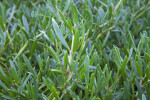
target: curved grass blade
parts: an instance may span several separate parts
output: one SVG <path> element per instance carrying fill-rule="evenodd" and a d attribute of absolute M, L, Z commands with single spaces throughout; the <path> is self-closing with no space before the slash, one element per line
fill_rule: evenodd
<path fill-rule="evenodd" d="M 69 50 L 70 50 L 70 49 L 66 41 L 61 32 L 61 30 L 60 30 L 58 25 L 54 18 L 52 18 L 52 22 L 56 35 L 63 45 Z"/>

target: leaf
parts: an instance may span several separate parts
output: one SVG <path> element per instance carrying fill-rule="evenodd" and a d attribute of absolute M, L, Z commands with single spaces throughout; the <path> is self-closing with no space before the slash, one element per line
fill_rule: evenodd
<path fill-rule="evenodd" d="M 25 26 L 25 30 L 26 28 L 28 32 L 29 30 L 28 22 L 25 16 L 24 15 L 22 16 L 23 24 Z"/>
<path fill-rule="evenodd" d="M 53 72 L 56 72 L 62 74 L 63 74 L 63 71 L 55 69 L 49 69 Z"/>
<path fill-rule="evenodd" d="M 6 75 L 3 70 L 2 68 L 4 67 L 1 68 L 1 65 L 0 68 L 0 74 L 4 77 L 6 78 Z"/>
<path fill-rule="evenodd" d="M 75 34 L 75 36 L 73 36 L 73 41 L 72 39 L 73 43 L 73 51 L 74 53 L 77 49 L 79 44 L 79 34 L 78 29 L 76 29 Z"/>
<path fill-rule="evenodd" d="M 24 45 L 19 51 L 17 55 L 16 55 L 14 60 L 16 60 L 23 52 L 28 46 L 29 45 L 29 41 L 27 41 Z"/>
<path fill-rule="evenodd" d="M 19 79 L 18 78 L 17 72 L 14 66 L 13 68 L 11 63 L 10 62 L 12 75 L 16 83 L 18 83 Z"/>
<path fill-rule="evenodd" d="M 139 96 L 141 99 L 142 89 L 138 80 L 136 79 L 135 78 L 135 82 L 138 92 L 139 92 Z"/>
<path fill-rule="evenodd" d="M 83 16 L 86 21 L 85 23 L 85 27 L 88 29 L 91 28 L 91 27 L 93 23 L 93 15 L 92 17 L 93 13 L 92 15 L 91 12 L 89 11 L 91 11 L 89 7 L 89 9 L 83 8 L 85 9 L 83 13 Z"/>
<path fill-rule="evenodd" d="M 72 0 L 67 0 L 65 4 L 64 11 L 63 9 L 63 14 L 65 14 L 65 13 L 69 7 Z"/>
<path fill-rule="evenodd" d="M 34 86 L 33 85 L 29 86 L 31 87 L 31 94 L 32 92 L 31 96 L 33 100 L 36 100 L 35 97 L 36 99 L 35 95 Z"/>
<path fill-rule="evenodd" d="M 92 73 L 90 79 L 89 89 L 93 89 L 92 88 L 94 81 L 95 77 L 95 73 Z"/>
<path fill-rule="evenodd" d="M 89 87 L 85 86 L 85 96 L 86 100 L 89 100 L 88 95 L 88 88 Z"/>
<path fill-rule="evenodd" d="M 145 95 L 143 93 L 142 96 L 142 100 L 147 100 Z"/>
<path fill-rule="evenodd" d="M 29 80 L 30 76 L 31 78 L 31 73 L 29 73 L 29 74 L 24 81 L 21 87 L 21 90 L 23 90 L 26 85 L 26 84 Z"/>
<path fill-rule="evenodd" d="M 104 40 L 102 45 L 103 47 L 103 49 L 106 44 L 110 35 L 110 31 L 109 31 L 106 36 Z"/>
<path fill-rule="evenodd" d="M 40 44 L 46 47 L 46 49 L 47 47 L 52 56 L 56 61 L 59 61 L 58 56 L 57 54 L 51 46 L 48 46 L 42 43 L 38 42 Z"/>
<path fill-rule="evenodd" d="M 5 30 L 4 24 L 2 20 L 2 17 L 0 15 L 0 25 L 3 30 Z"/>
<path fill-rule="evenodd" d="M 64 66 L 66 66 L 68 61 L 68 52 L 66 52 L 64 58 Z"/>
<path fill-rule="evenodd" d="M 145 39 L 143 34 L 142 36 L 141 34 L 141 38 L 138 45 L 138 51 L 140 54 L 142 49 L 143 49 Z"/>
<path fill-rule="evenodd" d="M 7 78 L 6 78 L 1 74 L 0 73 L 0 78 L 8 87 L 11 86 L 10 81 L 9 83 Z"/>
<path fill-rule="evenodd" d="M 145 52 L 145 54 L 149 61 L 150 61 L 150 57 L 148 53 Z"/>
<path fill-rule="evenodd" d="M 59 61 L 57 53 L 55 52 L 51 46 L 50 47 L 46 46 L 56 61 Z"/>
<path fill-rule="evenodd" d="M 149 78 L 150 74 L 149 70 L 150 72 L 150 70 L 148 66 L 146 68 L 146 77 Z"/>
<path fill-rule="evenodd" d="M 51 92 L 53 85 L 54 87 L 54 83 L 48 78 L 46 80 L 43 76 L 42 78 L 44 82 L 44 83 Z"/>
<path fill-rule="evenodd" d="M 137 60 L 136 62 L 136 66 L 139 76 L 142 77 L 142 70 Z"/>
<path fill-rule="evenodd" d="M 0 86 L 6 91 L 8 91 L 8 87 L 0 80 Z"/>
<path fill-rule="evenodd" d="M 121 67 L 121 71 L 124 73 L 125 73 L 125 69 L 127 65 L 128 61 L 127 57 L 126 55 L 122 63 Z"/>
<path fill-rule="evenodd" d="M 115 54 L 115 60 L 117 64 L 117 65 L 120 69 L 121 65 L 121 58 L 120 53 L 118 48 L 114 46 Z"/>
<path fill-rule="evenodd" d="M 33 43 L 32 48 L 30 52 L 30 57 L 32 57 L 37 45 L 37 38 Z"/>
<path fill-rule="evenodd" d="M 60 29 L 59 29 L 58 25 L 53 17 L 52 20 L 53 27 L 55 31 L 56 35 L 63 45 L 69 50 L 70 50 L 70 49 L 65 39 L 62 34 Z"/>
<path fill-rule="evenodd" d="M 78 73 L 76 67 L 76 62 L 73 60 L 70 67 L 71 67 L 71 69 L 75 74 L 75 75 L 78 79 Z"/>
<path fill-rule="evenodd" d="M 5 94 L 0 93 L 1 96 L 0 97 L 1 97 L 5 100 L 16 100 L 16 98 L 15 97 L 11 97 L 7 95 L 3 95 Z"/>
<path fill-rule="evenodd" d="M 52 42 L 54 45 L 54 35 L 52 30 L 50 30 L 49 35 Z"/>
<path fill-rule="evenodd" d="M 93 65 L 95 59 L 97 54 L 96 53 L 95 51 L 90 61 L 90 65 Z"/>
<path fill-rule="evenodd" d="M 99 7 L 98 12 L 99 16 L 102 21 L 103 17 L 104 19 L 105 13 L 102 7 Z"/>
<path fill-rule="evenodd" d="M 58 94 L 54 86 L 52 88 L 52 92 L 57 100 L 59 100 Z"/>
<path fill-rule="evenodd" d="M 62 19 L 63 20 L 65 25 L 66 25 L 68 29 L 70 29 L 71 32 L 72 30 L 72 26 L 70 26 L 65 18 L 60 10 L 59 11 L 60 15 Z"/>
<path fill-rule="evenodd" d="M 26 64 L 29 71 L 34 75 L 36 75 L 35 71 L 32 66 L 31 64 L 25 55 L 23 55 L 23 58 Z"/>
<path fill-rule="evenodd" d="M 29 36 L 27 32 L 24 28 L 21 28 L 21 29 L 26 37 L 28 40 L 29 38 Z"/>
<path fill-rule="evenodd" d="M 8 91 L 14 94 L 18 95 L 22 98 L 25 98 L 25 96 L 17 91 L 16 90 L 8 89 Z"/>
<path fill-rule="evenodd" d="M 41 31 L 40 29 L 41 34 L 42 32 L 44 36 L 50 43 L 52 43 L 51 39 L 48 37 L 45 31 Z"/>
<path fill-rule="evenodd" d="M 133 48 L 131 48 L 129 54 L 128 61 L 128 63 L 131 58 L 133 50 Z"/>
<path fill-rule="evenodd" d="M 110 19 L 112 16 L 112 6 L 110 4 L 108 12 L 108 18 Z"/>
<path fill-rule="evenodd" d="M 43 66 L 44 68 L 43 63 L 43 58 L 42 60 L 39 54 L 38 57 L 38 63 L 41 71 L 42 69 L 43 71 Z"/>
<path fill-rule="evenodd" d="M 85 77 L 86 85 L 87 87 L 89 84 L 89 58 L 90 57 L 86 56 L 84 64 Z"/>
<path fill-rule="evenodd" d="M 71 6 L 72 10 L 72 14 L 74 25 L 77 25 L 78 17 L 78 12 L 76 7 L 72 2 Z"/>
<path fill-rule="evenodd" d="M 4 0 L 3 3 L 3 8 L 2 6 L 3 10 L 2 12 L 4 13 L 2 13 L 3 17 L 3 22 L 6 26 L 6 1 Z"/>

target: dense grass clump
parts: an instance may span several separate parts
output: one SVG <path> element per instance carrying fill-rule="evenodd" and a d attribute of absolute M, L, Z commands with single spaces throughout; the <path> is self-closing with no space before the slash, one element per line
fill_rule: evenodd
<path fill-rule="evenodd" d="M 149 0 L 1 0 L 0 3 L 0 99 L 5 100 L 81 100 L 149 100 L 150 98 L 150 22 L 150 4 Z"/>

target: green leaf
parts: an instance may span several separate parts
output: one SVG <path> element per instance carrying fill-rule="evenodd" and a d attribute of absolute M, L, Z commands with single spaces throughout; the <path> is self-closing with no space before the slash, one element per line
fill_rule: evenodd
<path fill-rule="evenodd" d="M 10 81 L 9 83 L 7 78 L 4 78 L 6 77 L 1 74 L 0 75 L 0 79 L 9 87 L 11 86 Z"/>
<path fill-rule="evenodd" d="M 77 25 L 78 17 L 78 12 L 76 7 L 72 2 L 71 6 L 72 10 L 72 14 L 73 20 L 75 27 Z"/>
<path fill-rule="evenodd" d="M 31 94 L 32 92 L 31 96 L 33 100 L 35 100 L 36 97 L 35 96 L 34 86 L 32 84 L 31 86 Z"/>
<path fill-rule="evenodd" d="M 65 13 L 68 9 L 70 6 L 70 4 L 72 0 L 68 0 L 65 2 L 64 11 L 63 9 L 63 14 L 65 14 Z"/>
<path fill-rule="evenodd" d="M 30 57 L 32 57 L 37 45 L 37 38 L 33 43 L 32 48 L 30 52 Z"/>
<path fill-rule="evenodd" d="M 2 68 L 4 67 L 0 66 L 0 74 L 6 78 L 6 74 L 4 72 Z"/>
<path fill-rule="evenodd" d="M 2 10 L 3 14 L 2 12 L 3 18 L 3 22 L 6 26 L 6 1 L 4 0 L 3 3 L 3 12 Z"/>
<path fill-rule="evenodd" d="M 115 60 L 117 64 L 117 65 L 120 69 L 121 65 L 121 58 L 120 53 L 118 48 L 114 46 L 115 54 Z"/>
<path fill-rule="evenodd" d="M 68 52 L 66 52 L 64 58 L 64 66 L 66 66 L 68 62 Z"/>
<path fill-rule="evenodd" d="M 26 37 L 28 40 L 29 38 L 29 36 L 27 32 L 24 28 L 21 28 L 21 29 Z"/>
<path fill-rule="evenodd" d="M 125 69 L 127 65 L 128 61 L 128 59 L 126 55 L 122 63 L 121 67 L 121 71 L 124 73 L 125 73 Z"/>
<path fill-rule="evenodd" d="M 21 90 L 23 90 L 29 80 L 31 76 L 31 73 L 29 73 L 29 74 L 25 79 L 23 82 L 23 84 L 21 86 Z"/>
<path fill-rule="evenodd" d="M 58 55 L 57 54 L 51 46 L 48 46 L 42 43 L 38 42 L 40 44 L 46 47 L 47 49 L 48 47 L 48 50 L 52 56 L 56 61 L 59 61 Z"/>
<path fill-rule="evenodd" d="M 51 43 L 53 42 L 51 40 L 44 31 L 40 31 L 44 33 L 44 37 Z"/>
<path fill-rule="evenodd" d="M 86 100 L 89 100 L 88 95 L 88 88 L 89 87 L 85 86 L 85 96 Z"/>
<path fill-rule="evenodd" d="M 28 33 L 29 29 L 28 22 L 25 16 L 24 15 L 22 16 L 23 24 L 25 27 L 25 28 L 27 31 Z"/>
<path fill-rule="evenodd" d="M 142 94 L 142 89 L 138 80 L 136 79 L 135 78 L 135 83 L 137 87 L 139 95 L 140 99 Z"/>
<path fill-rule="evenodd" d="M 71 64 L 71 69 L 75 74 L 75 75 L 78 79 L 78 73 L 76 67 L 76 62 L 73 60 Z"/>
<path fill-rule="evenodd" d="M 94 81 L 95 77 L 95 73 L 92 73 L 90 79 L 89 89 L 93 89 L 92 88 Z"/>
<path fill-rule="evenodd" d="M 52 90 L 52 88 L 54 85 L 54 84 L 49 78 L 45 79 L 46 78 L 42 77 L 43 80 L 45 85 L 46 85 L 49 90 Z"/>
<path fill-rule="evenodd" d="M 14 66 L 13 62 L 10 60 L 11 69 L 12 75 L 16 83 L 18 83 L 19 80 L 18 77 L 16 69 Z"/>
<path fill-rule="evenodd" d="M 86 56 L 84 64 L 85 77 L 86 85 L 87 87 L 89 84 L 89 58 L 90 57 Z"/>
<path fill-rule="evenodd" d="M 35 71 L 32 66 L 31 64 L 25 55 L 23 55 L 23 58 L 26 64 L 29 71 L 34 75 L 36 75 Z"/>
<path fill-rule="evenodd" d="M 40 56 L 39 54 L 38 57 L 38 63 L 41 71 L 42 70 L 43 70 L 44 65 L 43 67 L 43 61 Z"/>
<path fill-rule="evenodd" d="M 145 54 L 149 61 L 150 61 L 150 57 L 148 53 L 147 55 L 146 51 Z"/>
<path fill-rule="evenodd" d="M 149 66 L 148 65 L 146 68 L 146 77 L 149 78 L 150 74 L 149 70 L 150 71 Z"/>
<path fill-rule="evenodd" d="M 19 57 L 28 46 L 29 45 L 29 41 L 27 41 L 24 45 L 19 51 L 15 57 L 15 60 Z"/>
<path fill-rule="evenodd" d="M 0 80 L 0 86 L 6 91 L 8 91 L 8 87 Z"/>
<path fill-rule="evenodd" d="M 129 54 L 128 61 L 128 63 L 132 55 L 133 49 L 134 48 L 131 48 Z"/>
<path fill-rule="evenodd" d="M 8 89 L 8 91 L 14 94 L 18 95 L 22 98 L 26 98 L 25 97 L 23 94 L 19 93 L 18 92 L 18 91 L 10 89 Z"/>
<path fill-rule="evenodd" d="M 58 94 L 54 86 L 52 88 L 52 92 L 57 100 L 59 99 Z"/>
<path fill-rule="evenodd" d="M 72 26 L 70 26 L 65 18 L 60 10 L 59 11 L 60 15 L 62 19 L 63 20 L 65 25 L 66 25 L 68 29 L 70 29 L 71 32 L 72 30 Z"/>
<path fill-rule="evenodd" d="M 112 6 L 110 5 L 109 7 L 108 16 L 109 20 L 112 16 L 112 11 L 113 13 L 112 9 Z"/>
<path fill-rule="evenodd" d="M 51 46 L 50 47 L 46 46 L 47 47 L 49 51 L 52 55 L 56 61 L 59 61 L 57 53 L 55 52 Z"/>
<path fill-rule="evenodd" d="M 56 72 L 62 74 L 64 73 L 60 70 L 54 69 L 50 69 L 52 72 Z"/>
<path fill-rule="evenodd" d="M 147 100 L 145 95 L 143 93 L 142 96 L 142 100 Z"/>
<path fill-rule="evenodd" d="M 5 30 L 4 24 L 2 20 L 2 17 L 0 15 L 0 25 L 3 30 Z"/>
<path fill-rule="evenodd" d="M 52 20 L 53 27 L 55 31 L 56 35 L 63 45 L 69 50 L 70 50 L 70 49 L 65 39 L 62 34 L 60 29 L 59 29 L 58 25 L 53 17 Z"/>
<path fill-rule="evenodd" d="M 137 60 L 136 62 L 136 66 L 139 76 L 142 77 L 142 70 Z"/>
<path fill-rule="evenodd" d="M 52 42 L 54 45 L 54 35 L 52 30 L 50 30 L 49 35 Z"/>
<path fill-rule="evenodd" d="M 91 15 L 94 15 L 90 13 L 90 8 L 88 9 L 83 8 L 85 9 L 83 13 L 83 16 L 86 21 L 85 23 L 85 27 L 88 29 L 92 26 L 93 20 L 93 16 Z"/>
<path fill-rule="evenodd" d="M 104 20 L 105 14 L 105 13 L 102 7 L 99 7 L 98 12 L 99 16 L 102 22 L 103 18 Z"/>
<path fill-rule="evenodd" d="M 103 49 L 106 44 L 110 34 L 110 31 L 109 31 L 106 36 L 104 40 L 102 45 L 103 47 Z"/>
<path fill-rule="evenodd" d="M 16 100 L 16 98 L 14 97 L 10 97 L 12 96 L 5 95 L 1 93 L 0 92 L 1 97 L 5 100 Z"/>
<path fill-rule="evenodd" d="M 73 52 L 74 52 L 78 49 L 79 41 L 79 34 L 78 29 L 76 29 L 75 34 L 75 36 L 73 36 L 73 41 L 72 39 L 73 43 Z"/>
<path fill-rule="evenodd" d="M 90 65 L 93 65 L 94 61 L 96 57 L 96 53 L 95 51 L 90 61 Z"/>

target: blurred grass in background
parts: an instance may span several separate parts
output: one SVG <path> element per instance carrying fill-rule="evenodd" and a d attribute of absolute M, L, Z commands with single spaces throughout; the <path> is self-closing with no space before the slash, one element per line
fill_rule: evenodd
<path fill-rule="evenodd" d="M 134 100 L 138 99 L 147 100 L 150 98 L 150 42 L 150 4 L 149 0 L 1 0 L 0 3 L 0 99 L 13 100 L 49 100 L 53 99 L 74 100 L 117 100 Z"/>

